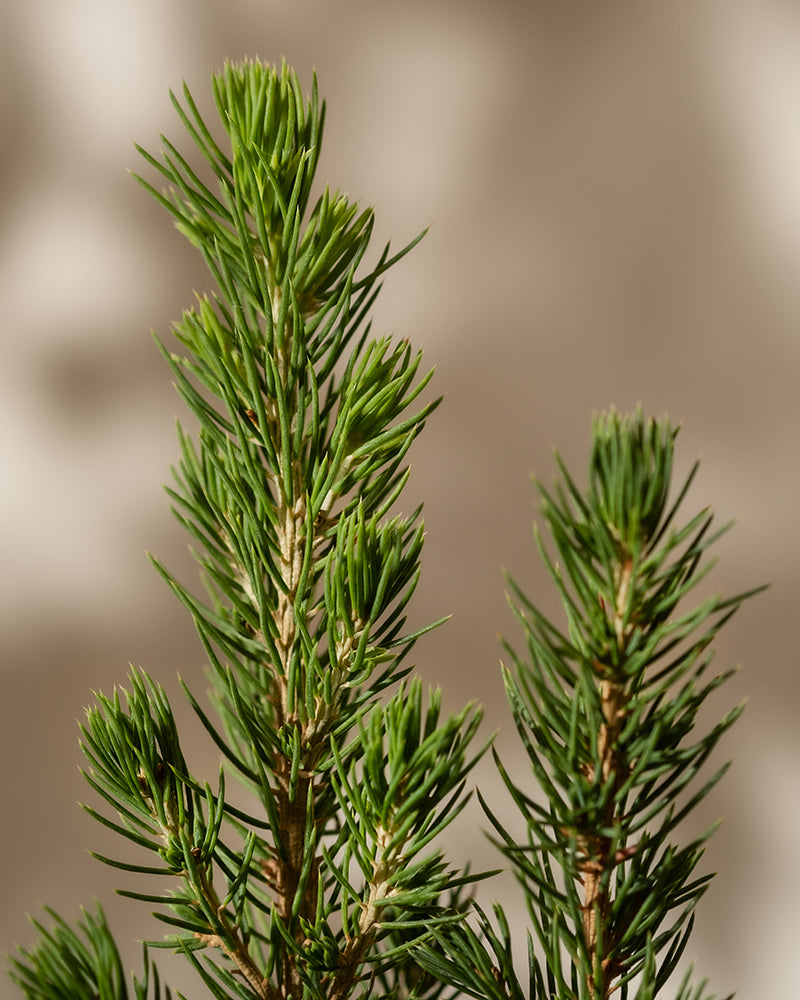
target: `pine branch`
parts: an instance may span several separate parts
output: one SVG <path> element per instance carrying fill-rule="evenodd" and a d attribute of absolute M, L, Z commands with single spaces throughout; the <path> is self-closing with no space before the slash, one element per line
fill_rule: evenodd
<path fill-rule="evenodd" d="M 419 509 L 408 518 L 396 512 L 407 477 L 406 455 L 439 400 L 421 401 L 430 379 L 408 342 L 372 337 L 368 319 L 381 276 L 417 242 L 392 255 L 387 246 L 372 269 L 363 267 L 374 216 L 328 188 L 310 204 L 325 119 L 315 82 L 307 99 L 292 71 L 249 62 L 228 66 L 212 81 L 223 135 L 216 138 L 187 89 L 172 102 L 197 156 L 164 137 L 159 156 L 139 150 L 166 190 L 138 177 L 202 254 L 217 288 L 188 309 L 174 328 L 178 351 L 159 345 L 199 430 L 193 435 L 178 427 L 180 458 L 169 493 L 175 514 L 191 536 L 208 595 L 201 599 L 154 559 L 156 568 L 192 616 L 209 660 L 213 707 L 207 711 L 184 684 L 190 703 L 225 760 L 216 789 L 191 773 L 165 692 L 141 670 L 110 697 L 99 694 L 81 733 L 89 784 L 103 802 L 86 810 L 151 861 L 100 859 L 124 872 L 160 875 L 166 888 L 159 892 L 124 889 L 122 894 L 154 904 L 170 935 L 151 944 L 184 952 L 213 996 L 276 1000 L 349 997 L 369 980 L 423 982 L 411 946 L 432 927 L 463 915 L 457 891 L 477 878 L 449 868 L 435 839 L 466 803 L 466 777 L 479 755 L 467 751 L 481 718 L 474 708 L 443 719 L 436 691 L 426 701 L 417 681 L 397 687 L 410 671 L 404 660 L 425 629 L 406 631 L 406 609 L 417 584 L 424 532 Z M 251 794 L 251 805 L 234 807 L 225 796 L 225 774 L 232 772 Z M 54 951 L 47 943 L 29 958 L 32 969 Z"/>
<path fill-rule="evenodd" d="M 695 907 L 711 876 L 695 875 L 711 830 L 680 847 L 670 841 L 677 824 L 704 798 L 727 768 L 722 768 L 693 793 L 689 789 L 721 737 L 743 711 L 741 704 L 692 743 L 692 733 L 701 705 L 730 672 L 703 680 L 711 659 L 709 648 L 722 626 L 753 591 L 730 598 L 715 596 L 687 611 L 679 608 L 711 567 L 706 550 L 727 528 L 711 533 L 712 515 L 707 509 L 678 527 L 678 508 L 697 469 L 679 491 L 678 502 L 669 506 L 675 432 L 666 421 L 645 421 L 640 413 L 625 419 L 612 412 L 595 421 L 587 491 L 580 491 L 559 460 L 562 479 L 552 493 L 540 486 L 544 516 L 559 555 L 555 561 L 539 538 L 539 548 L 566 609 L 568 629 L 565 634 L 548 622 L 512 583 L 517 613 L 528 642 L 527 660 L 508 647 L 514 670 L 504 675 L 517 727 L 548 803 L 535 806 L 501 770 L 506 784 L 528 823 L 528 841 L 518 845 L 494 818 L 500 844 L 525 888 L 546 963 L 549 988 L 558 996 L 607 1000 L 615 991 L 626 997 L 635 977 L 642 979 L 637 997 L 656 995 L 673 971 L 686 945 Z M 563 972 L 564 952 L 579 981 Z"/>
<path fill-rule="evenodd" d="M 30 1000 L 141 1000 L 171 1000 L 172 994 L 168 988 L 162 987 L 157 970 L 149 959 L 147 947 L 144 948 L 142 978 L 131 977 L 132 993 L 129 989 L 118 948 L 99 904 L 94 915 L 84 910 L 74 930 L 50 909 L 46 911 L 52 920 L 49 929 L 37 921 L 31 920 L 39 935 L 38 947 L 33 950 L 20 949 L 20 958 L 11 960 L 10 976 Z"/>
<path fill-rule="evenodd" d="M 537 532 L 538 548 L 565 608 L 566 631 L 551 623 L 512 581 L 512 604 L 528 644 L 524 656 L 505 643 L 513 668 L 502 671 L 516 728 L 545 802 L 517 785 L 495 754 L 499 774 L 526 824 L 526 836 L 521 842 L 507 830 L 484 797 L 480 799 L 495 831 L 495 839 L 523 888 L 540 954 L 529 941 L 529 996 L 554 1000 L 607 1000 L 612 997 L 655 998 L 673 973 L 689 939 L 696 905 L 712 877 L 696 873 L 713 828 L 681 845 L 672 839 L 680 822 L 709 794 L 728 766 L 703 779 L 700 774 L 720 739 L 743 711 L 739 704 L 703 735 L 693 735 L 700 708 L 732 671 L 706 679 L 717 632 L 755 590 L 729 598 L 713 596 L 688 609 L 683 606 L 713 564 L 707 551 L 727 528 L 712 533 L 712 514 L 706 509 L 680 525 L 678 511 L 697 470 L 695 466 L 670 507 L 675 432 L 666 421 L 645 421 L 641 413 L 623 419 L 612 411 L 594 422 L 588 488 L 581 490 L 558 458 L 560 480 L 551 492 L 539 484 L 543 515 L 558 554 L 553 558 Z M 417 953 L 425 970 L 473 997 L 497 1000 L 519 996 L 521 989 L 513 964 L 508 922 L 499 906 L 495 911 L 496 929 L 481 910 L 477 932 L 463 925 L 438 931 L 436 945 L 422 941 Z M 704 986 L 693 992 L 688 975 L 678 990 L 679 1000 L 705 996 Z"/>

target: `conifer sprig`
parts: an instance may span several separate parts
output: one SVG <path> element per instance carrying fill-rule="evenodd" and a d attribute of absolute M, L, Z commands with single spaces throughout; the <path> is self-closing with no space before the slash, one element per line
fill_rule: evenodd
<path fill-rule="evenodd" d="M 87 811 L 150 859 L 101 859 L 125 872 L 163 876 L 164 891 L 124 889 L 123 894 L 155 904 L 171 934 L 154 944 L 185 952 L 213 997 L 270 1000 L 343 1000 L 379 980 L 386 991 L 435 996 L 441 990 L 417 968 L 411 946 L 439 923 L 462 918 L 460 891 L 475 878 L 450 867 L 435 839 L 466 802 L 465 779 L 479 754 L 468 750 L 481 716 L 472 704 L 453 718 L 443 717 L 436 691 L 426 699 L 418 682 L 405 683 L 408 652 L 431 626 L 408 630 L 405 611 L 417 583 L 424 534 L 419 508 L 408 517 L 394 512 L 407 478 L 406 455 L 439 400 L 421 402 L 431 374 L 420 374 L 421 355 L 406 342 L 371 336 L 368 315 L 383 275 L 417 240 L 392 257 L 388 245 L 371 268 L 364 266 L 374 215 L 327 188 L 310 204 L 325 118 L 315 82 L 307 100 L 293 72 L 251 61 L 226 67 L 213 83 L 223 136 L 215 138 L 187 88 L 172 102 L 199 158 L 163 136 L 160 156 L 139 150 L 168 189 L 139 178 L 202 254 L 217 287 L 189 308 L 174 328 L 178 351 L 160 347 L 199 430 L 177 430 L 181 455 L 170 494 L 175 514 L 190 534 L 208 593 L 201 599 L 154 559 L 159 572 L 192 615 L 209 660 L 212 709 L 185 688 L 189 701 L 224 758 L 217 787 L 194 776 L 183 753 L 167 695 L 143 671 L 130 674 L 129 687 L 98 698 L 82 731 L 88 781 L 106 807 Z M 68 933 L 62 923 L 19 970 L 22 984 L 34 980 L 37 964 L 51 964 Z M 226 794 L 225 773 L 234 773 L 250 794 L 235 804 Z M 88 923 L 89 937 L 107 939 L 105 923 Z"/>
<path fill-rule="evenodd" d="M 172 992 L 161 984 L 157 970 L 149 959 L 146 945 L 144 950 L 142 978 L 130 976 L 130 988 L 121 957 L 101 907 L 97 906 L 95 915 L 84 910 L 74 929 L 50 909 L 46 909 L 52 925 L 48 927 L 37 921 L 32 921 L 40 936 L 38 946 L 32 950 L 20 949 L 20 958 L 11 960 L 10 976 L 30 1000 L 172 1000 Z"/>
<path fill-rule="evenodd" d="M 510 650 L 515 668 L 504 676 L 518 731 L 548 800 L 542 807 L 521 794 L 503 770 L 504 781 L 527 820 L 528 842 L 520 846 L 496 823 L 503 847 L 524 884 L 537 935 L 545 948 L 548 969 L 560 970 L 565 947 L 572 969 L 578 968 L 588 997 L 605 999 L 616 989 L 626 995 L 633 977 L 642 974 L 656 994 L 673 972 L 688 940 L 694 909 L 711 876 L 695 874 L 711 829 L 678 847 L 671 839 L 676 827 L 724 775 L 725 765 L 692 791 L 692 785 L 724 732 L 736 721 L 744 706 L 737 706 L 707 732 L 692 740 L 697 714 L 709 695 L 733 673 L 729 670 L 707 680 L 713 638 L 749 594 L 728 598 L 713 596 L 685 611 L 677 608 L 712 566 L 706 552 L 727 528 L 711 533 L 712 515 L 708 509 L 677 525 L 678 509 L 698 466 L 694 467 L 671 508 L 669 502 L 675 433 L 667 421 L 645 421 L 640 413 L 626 420 L 613 412 L 595 421 L 588 489 L 582 493 L 559 461 L 562 479 L 553 495 L 540 486 L 543 513 L 558 553 L 558 563 L 549 557 L 539 537 L 539 549 L 563 601 L 569 626 L 566 635 L 551 626 L 515 586 L 517 610 L 527 638 L 527 660 Z"/>
<path fill-rule="evenodd" d="M 611 996 L 649 1000 L 661 991 L 683 955 L 693 923 L 694 911 L 712 876 L 698 871 L 706 843 L 717 825 L 680 843 L 680 824 L 724 776 L 726 764 L 704 777 L 702 771 L 720 739 L 744 709 L 738 704 L 700 736 L 695 732 L 700 708 L 733 671 L 708 676 L 716 634 L 754 590 L 729 598 L 716 595 L 685 606 L 713 564 L 708 551 L 728 527 L 712 531 L 713 514 L 707 509 L 681 522 L 680 508 L 697 470 L 696 464 L 670 504 L 675 431 L 666 420 L 645 420 L 640 412 L 624 419 L 612 410 L 594 421 L 588 485 L 581 490 L 557 455 L 560 477 L 552 492 L 539 484 L 543 516 L 558 554 L 552 556 L 537 530 L 537 545 L 564 607 L 566 630 L 555 625 L 511 582 L 512 604 L 526 638 L 526 656 L 504 643 L 513 665 L 502 672 L 516 727 L 544 799 L 512 778 L 495 753 L 499 773 L 525 823 L 525 838 L 519 841 L 482 796 L 498 845 L 521 883 L 533 928 L 529 940 L 528 996 L 553 1000 L 606 1000 Z M 480 910 L 478 929 L 462 926 L 439 931 L 440 952 L 422 943 L 419 955 L 426 970 L 472 997 L 498 1000 L 524 995 L 512 961 L 509 921 L 497 906 L 494 923 Z M 706 998 L 705 984 L 694 991 L 688 974 L 678 989 L 678 1000 Z"/>

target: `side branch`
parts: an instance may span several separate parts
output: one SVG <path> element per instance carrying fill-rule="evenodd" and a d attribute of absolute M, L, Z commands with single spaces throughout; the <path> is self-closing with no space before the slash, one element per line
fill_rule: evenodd
<path fill-rule="evenodd" d="M 259 1000 L 281 1000 L 280 995 L 271 984 L 260 972 L 250 958 L 244 946 L 233 948 L 227 947 L 221 937 L 217 935 L 209 935 L 196 932 L 194 937 L 209 947 L 217 948 L 227 955 L 236 966 L 249 985 L 254 991 Z"/>

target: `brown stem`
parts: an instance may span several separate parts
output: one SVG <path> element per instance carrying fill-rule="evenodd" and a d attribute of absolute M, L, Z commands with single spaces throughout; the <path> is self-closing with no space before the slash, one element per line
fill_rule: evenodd
<path fill-rule="evenodd" d="M 194 937 L 208 946 L 220 949 L 232 960 L 255 993 L 259 1000 L 280 1000 L 280 996 L 268 980 L 263 977 L 247 955 L 237 948 L 233 949 L 227 947 L 221 937 L 217 935 L 208 935 L 196 932 Z"/>
<path fill-rule="evenodd" d="M 237 967 L 244 978 L 260 1000 L 280 1000 L 279 994 L 254 963 L 245 944 L 241 939 L 236 926 L 231 926 L 212 884 L 201 876 L 200 888 L 206 900 L 218 913 L 227 941 L 217 934 L 203 934 L 196 931 L 194 937 L 209 946 L 217 948 L 224 952 Z"/>
<path fill-rule="evenodd" d="M 275 850 L 271 859 L 263 869 L 274 894 L 278 916 L 300 946 L 304 937 L 299 925 L 298 916 L 314 922 L 317 901 L 318 861 L 314 861 L 298 911 L 292 916 L 302 876 L 309 814 L 314 825 L 313 810 L 309 810 L 309 797 L 314 795 L 313 774 L 304 769 L 292 780 L 292 758 L 277 753 L 274 768 L 275 786 L 273 790 L 277 814 L 279 838 L 284 851 Z M 279 593 L 277 605 L 273 613 L 276 629 L 275 643 L 280 661 L 276 673 L 276 689 L 271 699 L 274 709 L 276 730 L 301 727 L 297 704 L 290 703 L 289 678 L 297 631 L 295 604 L 304 555 L 306 510 L 304 498 L 302 494 L 292 507 L 284 501 L 279 507 L 276 530 L 281 574 L 285 589 Z M 270 986 L 275 997 L 301 998 L 304 986 L 298 970 L 295 950 L 282 945 L 283 954 L 278 966 L 281 972 L 282 988 L 279 992 Z"/>
<path fill-rule="evenodd" d="M 305 856 L 305 845 L 309 821 L 308 799 L 315 794 L 311 775 L 301 775 L 297 780 L 295 795 L 291 796 L 290 777 L 291 761 L 281 756 L 275 772 L 279 782 L 276 794 L 276 803 L 285 856 L 276 860 L 270 872 L 273 888 L 275 892 L 277 913 L 286 928 L 292 933 L 299 946 L 306 938 L 300 926 L 299 917 L 313 924 L 316 917 L 319 865 L 318 859 L 314 858 L 297 912 L 293 918 L 294 903 L 300 888 Z M 297 955 L 293 950 L 285 948 L 282 961 L 284 995 L 299 999 L 303 992 L 303 985 L 297 965 Z M 311 824 L 315 822 L 312 813 Z"/>
<path fill-rule="evenodd" d="M 600 945 L 600 928 L 602 928 L 602 949 L 606 954 L 614 944 L 608 924 L 608 916 L 613 900 L 609 887 L 607 874 L 619 861 L 619 852 L 613 852 L 611 837 L 591 833 L 583 839 L 584 860 L 579 864 L 583 874 L 584 897 L 583 910 L 583 932 L 588 951 L 592 959 L 593 969 L 597 969 Z M 626 694 L 622 685 L 607 679 L 600 684 L 603 721 L 598 736 L 598 757 L 602 779 L 605 783 L 613 773 L 617 776 L 614 783 L 617 788 L 624 778 L 626 762 L 616 743 L 625 717 Z M 610 994 L 612 980 L 621 971 L 613 964 L 602 958 L 599 963 L 600 973 L 599 980 L 593 971 L 589 978 L 590 994 L 599 1000 L 606 1000 Z M 601 821 L 602 828 L 611 828 L 615 822 L 614 797 L 611 793 Z"/>
<path fill-rule="evenodd" d="M 578 864 L 583 876 L 584 901 L 583 906 L 583 934 L 592 963 L 592 971 L 588 978 L 589 994 L 597 1000 L 606 1000 L 613 991 L 613 981 L 623 970 L 618 960 L 603 958 L 600 951 L 606 956 L 616 943 L 607 919 L 613 902 L 610 886 L 609 872 L 631 853 L 624 845 L 616 850 L 610 837 L 588 831 L 581 836 L 582 859 Z M 619 745 L 619 737 L 626 718 L 628 696 L 622 674 L 608 678 L 608 668 L 600 663 L 595 666 L 600 678 L 601 707 L 603 718 L 598 735 L 597 758 L 600 775 L 596 775 L 594 766 L 588 769 L 588 777 L 594 781 L 599 777 L 605 785 L 614 774 L 614 790 L 622 786 L 629 769 L 629 763 Z M 624 620 L 633 576 L 633 562 L 626 558 L 620 566 L 616 582 L 616 599 L 610 617 L 620 652 L 624 652 L 634 625 Z M 616 819 L 614 801 L 616 797 L 611 790 L 601 821 L 601 828 L 613 829 Z"/>

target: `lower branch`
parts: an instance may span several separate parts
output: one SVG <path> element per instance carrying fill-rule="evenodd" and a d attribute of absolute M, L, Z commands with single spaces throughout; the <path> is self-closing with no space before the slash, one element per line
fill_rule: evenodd
<path fill-rule="evenodd" d="M 196 932 L 194 936 L 208 946 L 217 948 L 226 954 L 236 966 L 256 995 L 261 1000 L 281 1000 L 280 995 L 266 978 L 261 974 L 252 961 L 243 945 L 232 948 L 228 947 L 219 935 L 207 935 Z"/>

